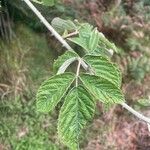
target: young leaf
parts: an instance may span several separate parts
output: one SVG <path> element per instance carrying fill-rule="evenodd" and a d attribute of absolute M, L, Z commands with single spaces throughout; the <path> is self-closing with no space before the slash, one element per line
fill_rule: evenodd
<path fill-rule="evenodd" d="M 117 66 L 109 61 L 109 60 L 101 56 L 86 55 L 84 58 L 84 59 L 87 63 L 88 64 L 90 65 L 96 76 L 99 76 L 111 82 L 118 87 L 122 86 L 121 85 L 121 74 Z"/>
<path fill-rule="evenodd" d="M 92 118 L 95 110 L 95 102 L 91 96 L 88 92 L 86 92 L 88 91 L 81 86 L 77 86 L 79 87 L 74 87 L 68 94 L 65 99 L 65 101 L 61 109 L 58 122 L 58 133 L 60 137 L 68 147 L 73 150 L 77 150 L 78 148 L 79 136 L 82 128 L 85 126 L 86 122 Z"/>
<path fill-rule="evenodd" d="M 53 65 L 54 71 L 57 72 L 58 70 L 62 65 L 65 61 L 71 58 L 75 58 L 79 56 L 74 52 L 72 51 L 66 51 L 63 55 L 59 56 L 57 60 L 56 59 Z"/>
<path fill-rule="evenodd" d="M 67 38 L 68 40 L 80 46 L 85 50 L 87 51 L 88 50 L 88 46 L 89 40 L 87 38 L 79 37 L 75 37 L 73 38 Z"/>
<path fill-rule="evenodd" d="M 52 111 L 57 104 L 65 94 L 72 83 L 75 77 L 73 74 L 69 73 L 63 73 L 65 74 L 57 75 L 56 75 L 45 81 L 43 83 L 40 87 L 37 93 L 36 100 L 37 98 L 37 103 L 36 101 L 38 111 L 45 112 L 47 112 Z"/>
<path fill-rule="evenodd" d="M 107 50 L 111 49 L 116 52 L 118 52 L 118 51 L 114 43 L 111 43 L 104 35 L 104 34 L 99 32 L 99 45 L 102 46 L 100 45 L 105 45 L 107 49 Z"/>
<path fill-rule="evenodd" d="M 90 37 L 92 33 L 93 26 L 91 26 L 91 25 L 87 23 L 82 23 L 84 24 L 80 24 L 78 31 L 79 31 L 79 36 L 77 37 L 69 38 L 67 39 L 74 43 L 82 47 L 82 48 L 88 52 L 89 48 L 89 43 Z"/>
<path fill-rule="evenodd" d="M 89 41 L 89 50 L 92 51 L 93 51 L 97 48 L 99 40 L 100 36 L 99 38 L 99 33 L 96 28 L 91 32 L 91 33 Z"/>
<path fill-rule="evenodd" d="M 83 84 L 88 90 L 90 93 L 94 95 L 96 99 L 98 99 L 104 103 L 120 103 L 124 101 L 124 98 L 122 93 L 120 89 L 118 88 L 113 84 L 107 80 L 103 78 L 93 75 L 86 74 L 82 74 L 80 77 L 81 80 Z"/>
<path fill-rule="evenodd" d="M 54 6 L 55 2 L 55 0 L 42 0 L 42 4 L 48 6 Z"/>
<path fill-rule="evenodd" d="M 57 17 L 53 19 L 51 23 L 54 28 L 60 33 L 62 34 L 66 31 L 74 31 L 78 28 L 77 27 L 73 22 L 69 20 L 65 20 L 58 17 Z"/>

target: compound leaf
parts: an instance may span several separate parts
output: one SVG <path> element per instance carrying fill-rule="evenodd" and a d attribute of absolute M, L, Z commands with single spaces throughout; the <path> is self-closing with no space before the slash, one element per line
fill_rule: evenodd
<path fill-rule="evenodd" d="M 57 60 L 56 59 L 53 65 L 53 68 L 56 73 L 58 70 L 65 61 L 71 58 L 75 58 L 79 56 L 74 52 L 72 51 L 66 51 L 63 55 L 59 56 Z"/>
<path fill-rule="evenodd" d="M 79 136 L 82 128 L 84 127 L 88 120 L 90 120 L 93 116 L 95 109 L 95 102 L 91 96 L 83 86 L 77 86 L 79 87 L 74 87 L 68 94 L 65 99 L 65 101 L 61 109 L 58 122 L 58 133 L 60 137 L 68 147 L 69 147 L 73 150 L 77 150 L 78 148 Z"/>
<path fill-rule="evenodd" d="M 108 59 L 99 55 L 99 56 L 90 55 L 86 55 L 84 58 L 85 61 L 91 66 L 92 70 L 96 76 L 99 76 L 111 82 L 118 87 L 122 86 L 121 85 L 121 74 L 117 66 L 109 61 Z"/>
<path fill-rule="evenodd" d="M 107 80 L 103 78 L 93 75 L 86 74 L 82 74 L 80 77 L 81 80 L 83 84 L 89 92 L 95 96 L 95 98 L 100 100 L 102 102 L 107 104 L 108 103 L 120 103 L 124 101 L 124 97 L 120 89 L 113 84 Z"/>
<path fill-rule="evenodd" d="M 65 74 L 57 75 L 56 75 L 45 81 L 43 83 L 40 87 L 37 93 L 36 99 L 38 100 L 36 102 L 38 111 L 45 112 L 47 112 L 52 111 L 57 104 L 65 94 L 70 86 L 74 79 L 75 78 L 73 74 L 69 73 L 63 73 Z"/>

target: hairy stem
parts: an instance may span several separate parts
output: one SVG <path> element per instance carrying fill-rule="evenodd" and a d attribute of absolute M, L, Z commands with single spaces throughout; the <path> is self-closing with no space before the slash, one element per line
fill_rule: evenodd
<path fill-rule="evenodd" d="M 55 35 L 55 37 L 65 48 L 69 50 L 73 50 L 69 45 L 61 36 L 61 35 L 58 34 L 55 30 L 49 23 L 42 15 L 30 1 L 31 0 L 24 0 L 24 1 L 29 7 L 37 16 L 40 20 L 47 28 L 52 34 L 54 37 Z"/>
<path fill-rule="evenodd" d="M 62 37 L 64 38 L 68 38 L 76 35 L 79 34 L 79 31 L 76 30 L 76 31 L 68 34 Z"/>
<path fill-rule="evenodd" d="M 68 50 L 73 51 L 73 50 L 70 46 L 55 30 L 49 23 L 36 8 L 30 1 L 31 0 L 23 0 L 29 7 L 37 16 L 41 21 L 47 28 L 63 46 Z M 142 120 L 148 123 L 149 125 L 150 123 L 150 118 L 144 116 L 136 111 L 125 103 L 120 104 L 126 109 L 136 116 L 137 117 Z M 89 66 L 81 59 L 83 58 L 80 58 L 80 65 L 82 65 L 85 70 L 88 70 Z"/>
<path fill-rule="evenodd" d="M 145 121 L 146 123 L 150 124 L 150 118 L 146 117 L 140 113 L 136 111 L 131 107 L 125 103 L 121 103 L 122 106 L 126 109 L 137 117 L 141 120 Z"/>

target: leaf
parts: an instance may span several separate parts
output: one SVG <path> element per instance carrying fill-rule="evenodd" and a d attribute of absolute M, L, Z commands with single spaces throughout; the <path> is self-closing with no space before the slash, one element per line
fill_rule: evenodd
<path fill-rule="evenodd" d="M 48 112 L 53 110 L 57 104 L 65 94 L 72 83 L 75 77 L 73 74 L 69 73 L 63 73 L 65 74 L 57 75 L 56 75 L 45 81 L 43 83 L 40 87 L 37 93 L 36 100 L 37 100 L 36 102 L 37 106 L 37 110 L 43 112 Z"/>
<path fill-rule="evenodd" d="M 99 33 L 96 28 L 92 31 L 92 32 L 90 36 L 89 43 L 89 50 L 92 51 L 93 51 L 97 48 L 99 40 Z"/>
<path fill-rule="evenodd" d="M 101 102 L 106 103 L 120 103 L 124 101 L 124 97 L 120 89 L 118 88 L 113 84 L 107 80 L 103 78 L 93 75 L 86 74 L 82 74 L 80 77 L 81 80 L 83 84 L 89 92 L 95 96 L 95 98 L 100 100 Z"/>
<path fill-rule="evenodd" d="M 74 31 L 78 28 L 77 27 L 71 20 L 65 20 L 58 17 L 57 17 L 53 19 L 51 23 L 54 28 L 55 28 L 57 32 L 62 33 L 62 34 L 67 31 Z"/>
<path fill-rule="evenodd" d="M 64 73 L 71 63 L 72 63 L 76 60 L 78 59 L 76 57 L 72 57 L 74 58 L 71 58 L 67 60 L 62 64 L 57 73 L 57 74 L 61 74 Z"/>
<path fill-rule="evenodd" d="M 90 37 L 92 33 L 93 26 L 91 26 L 91 25 L 87 23 L 82 23 L 84 24 L 80 24 L 79 28 L 78 26 L 79 36 L 78 37 L 68 38 L 67 39 L 76 44 L 80 46 L 85 50 L 88 52 L 89 48 L 89 43 Z"/>
<path fill-rule="evenodd" d="M 73 150 L 77 150 L 78 148 L 79 137 L 82 127 L 83 129 L 88 120 L 90 120 L 93 116 L 95 109 L 95 102 L 91 96 L 84 87 L 80 86 L 77 87 L 74 87 L 68 94 L 65 99 L 65 101 L 61 109 L 58 122 L 58 133 L 60 137 L 68 147 Z"/>
<path fill-rule="evenodd" d="M 79 56 L 74 52 L 72 51 L 66 51 L 63 55 L 59 56 L 57 60 L 56 59 L 53 65 L 53 68 L 56 73 L 58 70 L 62 65 L 65 61 L 71 58 L 75 58 Z"/>
<path fill-rule="evenodd" d="M 86 38 L 80 37 L 81 38 L 77 37 L 73 37 L 75 38 L 67 38 L 68 40 L 80 46 L 85 50 L 87 51 L 88 49 L 88 40 Z"/>
<path fill-rule="evenodd" d="M 102 44 L 102 43 L 98 45 L 95 50 L 90 53 L 92 55 L 101 55 L 101 56 L 109 58 L 112 57 L 113 54 L 109 52 L 112 51 L 110 49 L 108 50 L 105 45 L 106 44 Z"/>
<path fill-rule="evenodd" d="M 121 74 L 117 66 L 109 61 L 109 60 L 99 55 L 100 56 L 86 55 L 84 58 L 84 59 L 87 63 L 88 64 L 90 65 L 96 76 L 99 76 L 109 81 L 118 87 L 122 86 L 121 85 Z"/>
<path fill-rule="evenodd" d="M 101 46 L 102 45 L 103 46 L 104 44 L 107 49 L 108 50 L 112 49 L 113 51 L 118 52 L 117 48 L 114 43 L 112 43 L 105 37 L 103 33 L 99 32 L 99 45 Z"/>
<path fill-rule="evenodd" d="M 90 38 L 90 34 L 91 34 L 93 30 L 93 26 L 89 25 L 91 24 L 86 23 L 82 23 L 81 25 L 80 23 L 79 30 L 79 37 L 85 38 L 89 39 Z"/>
<path fill-rule="evenodd" d="M 55 2 L 55 0 L 42 0 L 43 4 L 43 5 L 50 6 L 54 6 Z"/>

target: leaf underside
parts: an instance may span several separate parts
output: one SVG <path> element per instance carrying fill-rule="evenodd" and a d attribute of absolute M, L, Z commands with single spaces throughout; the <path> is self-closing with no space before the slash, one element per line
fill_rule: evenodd
<path fill-rule="evenodd" d="M 53 19 L 51 23 L 52 25 L 56 30 L 58 32 L 62 34 L 66 31 L 70 32 L 71 31 L 75 31 L 77 28 L 75 24 L 73 24 L 75 23 L 70 20 L 65 20 L 58 17 L 57 17 Z"/>
<path fill-rule="evenodd" d="M 43 112 L 48 112 L 53 110 L 57 104 L 65 94 L 72 83 L 75 77 L 74 76 L 72 73 L 63 73 L 65 74 L 57 75 L 56 75 L 52 77 L 44 82 L 43 83 L 40 87 L 37 93 L 36 99 L 37 99 L 36 103 L 37 107 L 37 110 Z"/>
<path fill-rule="evenodd" d="M 65 101 L 61 109 L 58 122 L 58 133 L 60 137 L 64 142 L 69 147 L 74 150 L 76 150 L 78 146 L 79 138 L 80 133 L 82 128 L 84 127 L 88 120 L 90 120 L 93 116 L 95 108 L 95 102 L 91 96 L 88 92 L 86 92 L 88 91 L 81 86 L 77 86 L 79 87 L 74 87 L 68 94 L 65 99 Z"/>
<path fill-rule="evenodd" d="M 53 65 L 53 68 L 56 73 L 58 70 L 65 61 L 71 58 L 79 57 L 78 56 L 75 52 L 71 51 L 67 51 L 62 55 L 57 58 L 59 59 L 56 59 Z"/>
<path fill-rule="evenodd" d="M 108 103 L 120 103 L 124 101 L 124 97 L 120 89 L 113 84 L 107 80 L 103 78 L 93 75 L 86 74 L 82 74 L 80 77 L 81 80 L 83 84 L 89 92 L 95 96 L 95 98 L 101 101 L 102 102 L 107 104 Z"/>
<path fill-rule="evenodd" d="M 117 66 L 109 61 L 109 60 L 101 56 L 86 55 L 84 58 L 84 59 L 87 63 L 88 64 L 89 64 L 92 69 L 92 70 L 96 76 L 99 76 L 109 81 L 118 87 L 122 86 L 121 85 L 121 74 Z"/>

